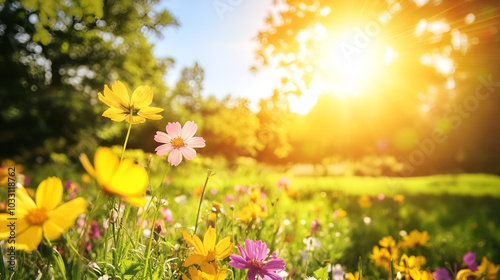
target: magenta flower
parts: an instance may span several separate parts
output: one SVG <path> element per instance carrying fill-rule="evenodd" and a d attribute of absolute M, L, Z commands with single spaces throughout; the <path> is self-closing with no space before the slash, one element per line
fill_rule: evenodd
<path fill-rule="evenodd" d="M 435 272 L 433 274 L 434 279 L 437 280 L 452 280 L 452 279 L 447 269 L 445 268 L 437 268 Z"/>
<path fill-rule="evenodd" d="M 158 156 L 168 154 L 168 161 L 171 165 L 178 166 L 184 157 L 189 160 L 192 160 L 196 155 L 194 148 L 201 148 L 205 147 L 205 140 L 201 137 L 193 137 L 197 130 L 197 125 L 192 121 L 187 121 L 182 129 L 179 122 L 171 123 L 169 122 L 166 127 L 166 133 L 159 131 L 155 134 L 154 141 L 165 144 L 158 146 L 155 150 Z"/>
<path fill-rule="evenodd" d="M 478 266 L 475 260 L 476 258 L 476 253 L 471 252 L 467 252 L 463 257 L 463 261 L 465 265 L 466 264 L 469 269 L 473 271 L 477 271 L 478 267 Z"/>
<path fill-rule="evenodd" d="M 167 222 L 172 222 L 173 220 L 173 216 L 171 210 L 163 207 L 162 206 L 160 210 L 162 214 Z"/>
<path fill-rule="evenodd" d="M 276 257 L 276 252 L 270 255 L 268 261 L 268 251 L 267 244 L 262 241 L 253 241 L 246 238 L 245 243 L 246 250 L 240 245 L 238 245 L 238 249 L 241 255 L 234 254 L 230 255 L 230 260 L 229 265 L 238 269 L 248 269 L 247 276 L 247 280 L 255 280 L 257 274 L 264 280 L 282 280 L 282 277 L 277 274 L 285 269 L 285 263 L 283 259 Z"/>

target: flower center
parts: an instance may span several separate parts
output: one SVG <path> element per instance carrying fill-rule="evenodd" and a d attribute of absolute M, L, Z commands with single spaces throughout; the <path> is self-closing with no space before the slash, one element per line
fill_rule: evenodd
<path fill-rule="evenodd" d="M 249 262 L 252 269 L 258 270 L 262 269 L 265 265 L 266 264 L 262 261 L 257 259 L 254 259 Z"/>
<path fill-rule="evenodd" d="M 48 211 L 44 208 L 36 208 L 31 210 L 30 210 L 25 217 L 26 221 L 31 225 L 42 225 L 48 218 Z"/>
<path fill-rule="evenodd" d="M 172 147 L 173 146 L 175 148 L 180 148 L 184 146 L 185 145 L 183 139 L 181 137 L 177 137 L 171 140 Z"/>

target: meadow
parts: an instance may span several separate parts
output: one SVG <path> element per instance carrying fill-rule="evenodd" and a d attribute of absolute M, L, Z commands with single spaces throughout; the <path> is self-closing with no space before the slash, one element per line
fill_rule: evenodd
<path fill-rule="evenodd" d="M 132 157 L 150 173 L 145 207 L 136 207 L 124 202 L 118 207 L 118 200 L 101 192 L 95 179 L 90 180 L 81 164 L 65 160 L 25 169 L 24 173 L 31 179 L 26 189 L 34 198 L 35 186 L 49 175 L 62 178 L 64 187 L 63 202 L 81 196 L 88 202 L 86 213 L 78 216 L 75 224 L 57 240 L 44 239 L 33 252 L 18 251 L 16 273 L 11 272 L 7 261 L 2 268 L 3 279 L 225 279 L 244 279 L 246 270 L 230 267 L 228 257 L 214 260 L 218 268 L 216 276 L 205 273 L 201 264 L 193 265 L 199 270 L 199 275 L 185 267 L 186 258 L 193 253 L 191 244 L 183 237 L 183 231 L 193 235 L 194 228 L 201 239 L 211 226 L 216 230 L 217 241 L 228 235 L 232 244 L 245 244 L 245 239 L 266 241 L 270 253 L 275 252 L 287 264 L 279 275 L 285 279 L 303 279 L 308 276 L 318 279 L 358 279 L 361 272 L 363 279 L 387 279 L 392 272 L 394 279 L 404 278 L 409 279 L 411 270 L 434 273 L 434 279 L 462 279 L 458 272 L 470 268 L 470 263 L 464 263 L 463 255 L 474 253 L 476 263 L 480 265 L 484 256 L 490 263 L 481 274 L 472 275 L 478 279 L 496 279 L 500 260 L 500 215 L 500 178 L 492 175 L 478 174 L 462 174 L 401 178 L 367 177 L 346 175 L 322 176 L 315 173 L 312 165 L 286 166 L 269 166 L 248 158 L 238 158 L 235 164 L 221 158 L 197 157 L 176 167 L 169 164 L 165 158 L 138 150 L 130 150 L 125 153 L 125 158 Z M 436 275 L 438 268 L 449 270 L 449 278 Z M 8 257 L 8 249 L 4 240 L 2 248 L 4 259 Z M 381 241 L 385 238 L 392 238 L 394 244 L 388 245 Z M 426 258 L 416 263 L 408 262 L 408 258 Z M 231 246 L 230 253 L 237 254 L 236 248 Z M 203 191 L 209 169 L 211 174 Z M 112 148 L 119 154 L 120 145 Z M 199 205 L 199 221 L 195 223 Z M 5 187 L 1 195 L 7 196 Z"/>

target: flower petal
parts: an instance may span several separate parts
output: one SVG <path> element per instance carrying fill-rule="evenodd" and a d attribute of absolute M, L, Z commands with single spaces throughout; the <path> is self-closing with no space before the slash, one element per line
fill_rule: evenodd
<path fill-rule="evenodd" d="M 253 269 L 249 269 L 247 273 L 247 280 L 255 280 L 256 278 L 257 271 Z"/>
<path fill-rule="evenodd" d="M 16 209 L 15 213 L 18 218 L 24 216 L 28 211 L 37 207 L 35 203 L 31 197 L 29 195 L 24 187 L 19 187 L 15 189 L 16 199 Z"/>
<path fill-rule="evenodd" d="M 230 242 L 230 238 L 229 235 L 218 242 L 216 246 L 217 258 L 221 260 L 227 258 L 231 253 L 233 249 L 234 245 L 234 244 Z"/>
<path fill-rule="evenodd" d="M 116 122 L 121 122 L 125 120 L 129 114 L 130 112 L 128 111 L 112 107 L 110 108 L 109 108 L 101 115 L 104 117 L 110 118 L 112 120 Z"/>
<path fill-rule="evenodd" d="M 94 165 L 96 172 L 96 176 L 99 184 L 102 188 L 106 188 L 109 183 L 119 164 L 119 160 L 118 156 L 113 153 L 110 148 L 104 147 L 99 147 L 95 154 L 94 161 Z"/>
<path fill-rule="evenodd" d="M 149 106 L 152 102 L 153 98 L 153 93 L 149 86 L 138 86 L 140 87 L 136 88 L 132 94 L 131 99 L 131 104 L 136 109 L 145 107 Z"/>
<path fill-rule="evenodd" d="M 126 110 L 128 108 L 128 104 L 127 100 L 123 101 L 116 95 L 111 91 L 107 85 L 105 85 L 103 93 L 105 94 L 103 95 L 100 93 L 98 93 L 98 98 L 104 103 L 109 106 L 114 108 Z"/>
<path fill-rule="evenodd" d="M 13 217 L 9 214 L 5 213 L 2 214 L 0 214 L 0 239 L 6 239 L 10 236 L 11 230 L 9 224 L 15 221 L 8 219 Z M 18 216 L 16 221 L 15 222 L 15 231 L 17 234 L 24 231 L 29 226 L 27 222 L 22 218 Z"/>
<path fill-rule="evenodd" d="M 158 146 L 155 150 L 157 155 L 164 155 L 169 153 L 174 149 L 172 145 L 169 143 Z"/>
<path fill-rule="evenodd" d="M 159 117 L 159 119 L 164 118 L 161 116 L 156 114 L 161 112 L 165 110 L 163 108 L 155 107 L 143 107 L 145 108 L 141 108 L 138 112 L 138 115 L 145 116 L 143 117 L 150 118 L 155 118 L 155 119 Z"/>
<path fill-rule="evenodd" d="M 19 250 L 24 250 L 31 251 L 36 250 L 42 239 L 42 227 L 40 226 L 31 226 L 21 233 L 18 233 L 16 237 L 16 249 Z"/>
<path fill-rule="evenodd" d="M 196 155 L 196 151 L 192 148 L 187 146 L 179 149 L 182 154 L 187 160 L 192 160 Z"/>
<path fill-rule="evenodd" d="M 181 127 L 180 123 L 176 122 L 172 123 L 169 122 L 166 127 L 167 134 L 171 137 L 174 138 L 179 137 L 181 133 Z"/>
<path fill-rule="evenodd" d="M 146 118 L 142 116 L 137 115 L 131 116 L 130 114 L 126 116 L 125 121 L 129 123 L 136 124 L 144 123 L 146 120 Z"/>
<path fill-rule="evenodd" d="M 182 129 L 181 134 L 182 139 L 187 140 L 194 136 L 197 130 L 197 126 L 194 121 L 187 121 Z"/>
<path fill-rule="evenodd" d="M 178 166 L 181 163 L 182 159 L 182 153 L 177 149 L 175 149 L 171 151 L 167 159 L 169 163 L 174 166 Z"/>
<path fill-rule="evenodd" d="M 121 104 L 124 104 L 126 108 L 130 107 L 130 98 L 127 90 L 124 84 L 118 80 L 114 82 L 114 83 L 112 86 L 112 91 L 115 97 L 119 99 Z"/>
<path fill-rule="evenodd" d="M 36 193 L 36 203 L 38 207 L 42 207 L 48 210 L 54 209 L 60 202 L 62 198 L 62 194 L 63 190 L 62 182 L 59 178 L 55 177 L 49 177 L 41 182 L 38 187 Z"/>
<path fill-rule="evenodd" d="M 63 204 L 55 209 L 54 210 L 47 221 L 43 224 L 44 233 L 50 240 L 54 240 L 58 238 L 63 232 L 67 230 L 74 225 L 75 220 L 80 214 L 85 213 L 87 204 L 84 198 L 79 197 Z"/>
<path fill-rule="evenodd" d="M 256 259 L 255 252 L 255 242 L 249 239 L 247 239 L 245 240 L 245 244 L 247 255 L 247 259 Z"/>
<path fill-rule="evenodd" d="M 96 172 L 94 168 L 90 162 L 90 161 L 87 156 L 87 155 L 82 153 L 82 154 L 79 155 L 79 158 L 82 165 L 89 175 L 95 178 L 96 176 Z"/>
<path fill-rule="evenodd" d="M 155 137 L 154 135 L 154 139 L 156 142 L 163 143 L 171 143 L 172 139 L 169 135 L 163 132 L 159 131 L 157 131 Z"/>
<path fill-rule="evenodd" d="M 239 255 L 233 254 L 231 255 L 230 256 L 230 260 L 229 265 L 234 268 L 241 269 L 246 269 L 250 268 L 250 265 L 248 261 Z"/>
<path fill-rule="evenodd" d="M 237 245 L 237 247 L 241 255 L 244 259 L 248 259 L 247 254 L 245 250 L 241 245 Z"/>
<path fill-rule="evenodd" d="M 215 249 L 216 239 L 216 232 L 214 228 L 213 227 L 209 227 L 204 236 L 203 243 L 205 250 L 209 251 Z"/>
<path fill-rule="evenodd" d="M 285 263 L 283 259 L 278 258 L 276 259 L 272 259 L 267 262 L 262 269 L 272 271 L 274 272 L 275 271 L 281 272 L 280 271 L 284 270 L 285 266 Z"/>
<path fill-rule="evenodd" d="M 184 263 L 185 268 L 186 267 L 190 266 L 194 264 L 196 264 L 200 265 L 204 260 L 204 256 L 199 254 L 193 254 L 189 256 L 188 256 Z"/>
<path fill-rule="evenodd" d="M 193 137 L 185 141 L 186 145 L 192 148 L 202 148 L 206 146 L 205 141 L 202 137 Z"/>
<path fill-rule="evenodd" d="M 128 196 L 135 197 L 139 196 L 140 197 L 145 196 L 145 191 L 147 186 L 149 182 L 148 174 L 146 170 L 141 166 L 134 163 L 131 159 L 127 158 L 122 161 L 114 173 L 112 178 L 106 187 L 106 191 L 110 192 L 117 195 L 126 197 Z"/>
<path fill-rule="evenodd" d="M 146 197 L 144 196 L 128 196 L 124 197 L 125 200 L 126 201 L 135 206 L 140 207 L 144 207 L 146 204 Z"/>

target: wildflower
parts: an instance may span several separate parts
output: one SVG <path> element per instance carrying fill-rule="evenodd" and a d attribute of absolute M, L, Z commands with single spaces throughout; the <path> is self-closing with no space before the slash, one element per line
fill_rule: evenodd
<path fill-rule="evenodd" d="M 335 266 L 330 265 L 329 270 L 329 272 L 332 271 L 333 279 L 334 280 L 343 280 L 344 278 L 344 271 L 341 265 L 340 264 L 336 264 Z"/>
<path fill-rule="evenodd" d="M 374 246 L 372 251 L 372 255 L 370 255 L 370 259 L 372 259 L 377 267 L 382 267 L 388 271 L 389 271 L 390 267 L 391 255 L 387 248 L 379 248 L 378 246 Z"/>
<path fill-rule="evenodd" d="M 119 81 L 116 81 L 112 86 L 112 91 L 106 84 L 103 93 L 105 94 L 98 93 L 98 98 L 107 105 L 111 107 L 102 114 L 102 116 L 109 118 L 114 121 L 119 122 L 125 121 L 132 124 L 137 124 L 145 122 L 147 119 L 158 120 L 162 119 L 162 116 L 156 114 L 163 111 L 164 109 L 156 107 L 149 107 L 153 99 L 153 93 L 148 86 L 140 86 L 133 92 L 131 98 L 124 84 Z"/>
<path fill-rule="evenodd" d="M 348 273 L 346 277 L 347 279 L 348 280 L 360 280 L 359 274 L 360 273 L 356 271 L 353 275 L 353 273 Z"/>
<path fill-rule="evenodd" d="M 289 179 L 285 177 L 281 177 L 278 181 L 276 185 L 276 186 L 279 191 L 282 187 L 285 191 L 288 191 L 288 187 L 292 184 L 291 183 Z"/>
<path fill-rule="evenodd" d="M 485 275 L 484 279 L 488 279 L 493 280 L 497 278 L 498 271 L 500 270 L 500 265 L 496 265 L 493 263 L 489 262 L 487 258 L 483 256 L 481 263 L 478 267 L 477 272 L 476 272 L 478 276 Z"/>
<path fill-rule="evenodd" d="M 264 218 L 268 216 L 267 207 L 263 204 L 257 204 L 251 201 L 250 201 L 247 206 L 246 206 L 236 213 L 236 216 L 242 220 L 244 222 L 246 222 L 250 220 L 260 218 Z"/>
<path fill-rule="evenodd" d="M 371 205 L 371 200 L 370 196 L 366 195 L 364 195 L 359 198 L 358 203 L 361 208 L 369 208 Z"/>
<path fill-rule="evenodd" d="M 396 243 L 393 237 L 391 236 L 387 236 L 385 237 L 384 237 L 379 241 L 379 245 L 386 248 L 391 248 L 396 246 Z"/>
<path fill-rule="evenodd" d="M 404 195 L 400 194 L 396 195 L 395 195 L 393 199 L 400 204 L 402 204 L 403 203 L 405 198 Z"/>
<path fill-rule="evenodd" d="M 89 236 L 91 239 L 97 239 L 101 236 L 99 224 L 97 221 L 92 221 L 90 225 L 90 229 Z"/>
<path fill-rule="evenodd" d="M 315 248 L 323 246 L 322 245 L 322 243 L 316 238 L 312 237 L 308 237 L 308 238 L 303 239 L 303 243 L 304 243 L 306 247 L 305 250 L 309 252 L 315 251 L 314 250 Z"/>
<path fill-rule="evenodd" d="M 266 279 L 280 280 L 283 279 L 277 274 L 285 269 L 285 263 L 282 259 L 277 257 L 275 252 L 268 256 L 268 251 L 267 244 L 262 241 L 253 241 L 246 238 L 245 243 L 246 250 L 240 245 L 237 246 L 241 256 L 236 254 L 231 254 L 229 265 L 238 269 L 248 269 L 247 276 L 247 280 L 255 280 L 258 274 L 261 278 Z"/>
<path fill-rule="evenodd" d="M 183 231 L 183 237 L 186 242 L 195 248 L 194 252 L 189 256 L 184 263 L 185 268 L 195 264 L 199 265 L 203 272 L 213 275 L 218 273 L 212 264 L 213 261 L 225 259 L 231 254 L 234 244 L 230 242 L 230 237 L 228 236 L 222 239 L 216 245 L 216 230 L 210 226 L 204 236 L 203 243 L 196 235 L 190 236 L 187 232 Z"/>
<path fill-rule="evenodd" d="M 221 280 L 226 279 L 227 275 L 226 268 L 224 265 L 220 270 L 218 267 L 216 263 L 214 263 L 214 270 L 215 268 L 217 272 L 215 275 L 211 275 L 198 270 L 194 267 L 193 266 L 189 268 L 189 273 L 191 278 L 187 277 L 188 276 L 183 273 L 182 274 L 182 279 L 185 280 Z"/>
<path fill-rule="evenodd" d="M 311 230 L 313 234 L 317 234 L 316 233 L 321 226 L 321 224 L 318 218 L 315 218 L 312 222 L 310 228 L 311 226 Z"/>
<path fill-rule="evenodd" d="M 419 270 L 426 262 L 426 261 L 425 257 L 421 256 L 411 256 L 409 257 L 405 254 L 404 253 L 400 259 L 399 265 L 395 263 L 395 267 L 399 272 L 404 273 L 405 279 L 408 280 L 410 279 L 410 272 L 413 268 Z"/>
<path fill-rule="evenodd" d="M 457 273 L 456 278 L 456 280 L 469 280 L 467 279 L 471 276 L 476 276 L 476 273 L 469 269 L 462 269 Z M 493 279 L 495 279 L 494 277 Z"/>
<path fill-rule="evenodd" d="M 148 182 L 148 173 L 143 167 L 133 162 L 133 160 L 127 158 L 120 162 L 118 157 L 112 152 L 110 148 L 104 147 L 99 147 L 95 153 L 94 162 L 94 168 L 91 164 L 88 158 L 85 154 L 80 154 L 80 161 L 88 173 L 96 179 L 101 188 L 105 193 L 115 195 L 123 198 L 134 206 L 144 207 L 146 203 L 145 192 Z"/>
<path fill-rule="evenodd" d="M 36 250 L 44 235 L 48 240 L 55 240 L 59 238 L 61 234 L 67 230 L 72 226 L 79 215 L 85 212 L 86 208 L 86 201 L 82 198 L 77 198 L 58 206 L 61 201 L 63 190 L 62 181 L 56 177 L 49 177 L 41 182 L 38 187 L 36 193 L 36 204 L 23 187 L 16 188 L 16 207 L 14 217 L 6 213 L 0 215 L 0 239 L 7 239 L 10 235 L 10 230 L 8 225 L 11 221 L 7 218 L 16 218 L 16 250 L 24 250 L 31 251 Z"/>
<path fill-rule="evenodd" d="M 468 266 L 466 267 L 470 269 L 473 271 L 477 271 L 478 266 L 475 260 L 476 256 L 476 253 L 471 252 L 467 252 L 463 257 L 463 263 Z"/>
<path fill-rule="evenodd" d="M 201 137 L 193 137 L 197 130 L 197 125 L 192 121 L 187 121 L 182 129 L 179 122 L 171 123 L 169 122 L 166 127 L 166 133 L 159 131 L 155 134 L 154 141 L 165 144 L 158 146 L 155 150 L 158 156 L 168 154 L 168 161 L 173 166 L 178 166 L 184 157 L 189 160 L 192 160 L 196 155 L 194 148 L 201 148 L 205 147 L 205 140 Z"/>
<path fill-rule="evenodd" d="M 418 269 L 413 269 L 408 272 L 413 280 L 434 280 L 433 274 L 429 271 L 421 271 Z"/>
<path fill-rule="evenodd" d="M 0 186 L 7 186 L 9 181 L 9 171 L 10 173 L 9 168 L 14 168 L 16 176 L 16 181 L 22 181 L 23 180 L 19 180 L 19 177 L 24 168 L 23 166 L 15 163 L 14 161 L 7 159 L 8 160 L 3 160 L 1 165 L 0 168 Z"/>
<path fill-rule="evenodd" d="M 341 208 L 338 209 L 333 212 L 333 218 L 339 220 L 346 216 L 346 211 Z"/>
<path fill-rule="evenodd" d="M 409 235 L 407 235 L 403 236 L 403 240 L 402 247 L 411 249 L 420 246 L 428 246 L 432 245 L 427 241 L 429 240 L 429 236 L 427 231 L 420 232 L 417 230 L 412 230 Z"/>
<path fill-rule="evenodd" d="M 451 275 L 450 277 L 449 271 L 445 268 L 437 268 L 435 272 L 433 274 L 434 279 L 437 280 L 452 280 Z"/>
<path fill-rule="evenodd" d="M 161 213 L 164 217 L 167 222 L 171 222 L 173 221 L 173 217 L 172 213 L 170 209 L 167 209 L 163 207 L 161 207 L 160 211 Z"/>

